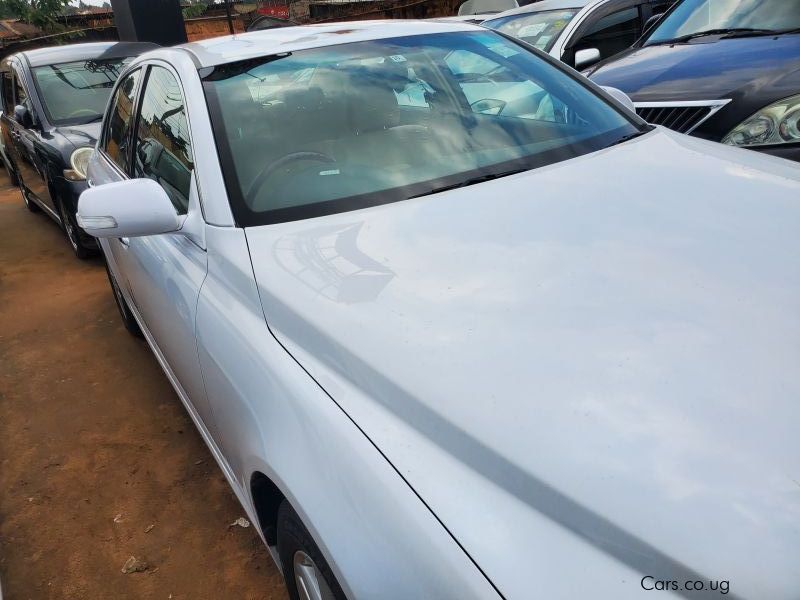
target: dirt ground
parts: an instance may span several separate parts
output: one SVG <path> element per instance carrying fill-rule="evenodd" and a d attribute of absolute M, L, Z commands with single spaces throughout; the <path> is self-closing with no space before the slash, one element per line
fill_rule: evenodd
<path fill-rule="evenodd" d="M 16 189 L 9 186 L 5 172 L 0 170 L 0 577 L 5 600 L 110 598 L 209 599 L 286 599 L 283 582 L 254 529 L 229 525 L 244 514 L 230 488 L 145 343 L 128 335 L 121 324 L 100 258 L 83 263 L 74 257 L 58 226 L 43 214 L 30 214 Z M 120 570 L 132 555 L 150 564 L 145 572 L 123 574 Z"/>

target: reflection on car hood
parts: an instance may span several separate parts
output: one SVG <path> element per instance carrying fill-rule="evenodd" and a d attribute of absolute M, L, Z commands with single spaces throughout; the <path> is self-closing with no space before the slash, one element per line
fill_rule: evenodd
<path fill-rule="evenodd" d="M 73 144 L 76 147 L 94 146 L 99 138 L 102 126 L 101 122 L 94 122 L 89 124 L 64 126 L 58 127 L 57 131 Z"/>
<path fill-rule="evenodd" d="M 266 315 L 274 334 L 371 438 L 506 598 L 642 598 L 641 577 L 674 580 L 729 580 L 729 598 L 790 600 L 800 588 L 800 376 L 800 170 L 792 163 L 659 130 L 631 142 L 524 174 L 418 199 L 331 216 L 245 230 Z M 717 592 L 661 592 L 658 597 L 719 598 Z"/>
<path fill-rule="evenodd" d="M 658 45 L 632 49 L 589 71 L 591 79 L 600 85 L 617 87 L 637 101 L 707 100 L 725 98 L 734 98 L 754 93 L 769 93 L 769 88 L 774 88 L 774 101 L 800 92 L 800 35 L 786 35 L 778 37 L 739 38 L 706 42 L 702 39 L 688 44 Z"/>

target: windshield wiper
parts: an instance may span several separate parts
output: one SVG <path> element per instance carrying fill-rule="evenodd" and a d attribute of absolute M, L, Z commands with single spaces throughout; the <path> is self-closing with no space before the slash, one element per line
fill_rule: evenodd
<path fill-rule="evenodd" d="M 428 191 L 408 197 L 410 198 L 417 198 L 433 194 L 460 188 L 512 175 L 531 170 L 528 168 L 518 168 L 496 173 L 492 173 L 480 175 L 452 184 L 436 187 Z"/>
<path fill-rule="evenodd" d="M 791 28 L 782 30 L 758 29 L 734 31 L 723 36 L 725 38 L 754 37 L 759 36 L 769 36 L 787 34 L 796 33 L 800 32 L 800 28 Z"/>
<path fill-rule="evenodd" d="M 79 122 L 76 124 L 83 125 L 102 121 L 103 117 L 103 115 L 98 115 L 96 116 L 95 116 Z"/>
<path fill-rule="evenodd" d="M 797 28 L 790 28 L 772 31 L 772 34 L 776 35 L 791 34 L 795 34 L 800 33 L 800 27 L 795 27 Z"/>
<path fill-rule="evenodd" d="M 716 35 L 728 37 L 732 37 L 746 35 L 767 35 L 776 33 L 774 30 L 750 28 L 717 28 L 693 33 L 677 37 L 672 39 L 659 41 L 646 45 L 667 45 L 683 43 L 694 39 Z"/>
<path fill-rule="evenodd" d="M 634 139 L 639 137 L 650 131 L 650 130 L 646 131 L 639 131 L 629 134 L 625 135 L 611 143 L 606 147 L 616 146 Z"/>

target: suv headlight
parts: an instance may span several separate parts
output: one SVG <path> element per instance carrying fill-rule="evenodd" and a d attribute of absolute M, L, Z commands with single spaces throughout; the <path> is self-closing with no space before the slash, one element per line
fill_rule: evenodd
<path fill-rule="evenodd" d="M 777 102 L 761 110 L 746 120 L 726 135 L 722 142 L 729 145 L 746 147 L 753 146 L 781 144 L 796 142 L 800 142 L 800 94 Z"/>
<path fill-rule="evenodd" d="M 94 149 L 91 147 L 78 148 L 73 152 L 70 159 L 72 169 L 64 169 L 64 177 L 71 181 L 82 181 L 86 179 L 89 160 Z"/>

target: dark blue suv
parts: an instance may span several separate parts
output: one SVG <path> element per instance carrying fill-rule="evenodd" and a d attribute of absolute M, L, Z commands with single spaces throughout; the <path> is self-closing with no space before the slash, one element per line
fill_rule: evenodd
<path fill-rule="evenodd" d="M 630 49 L 585 71 L 597 84 L 619 88 L 632 98 L 640 115 L 651 123 L 707 139 L 761 151 L 800 162 L 800 0 L 681 0 Z"/>

